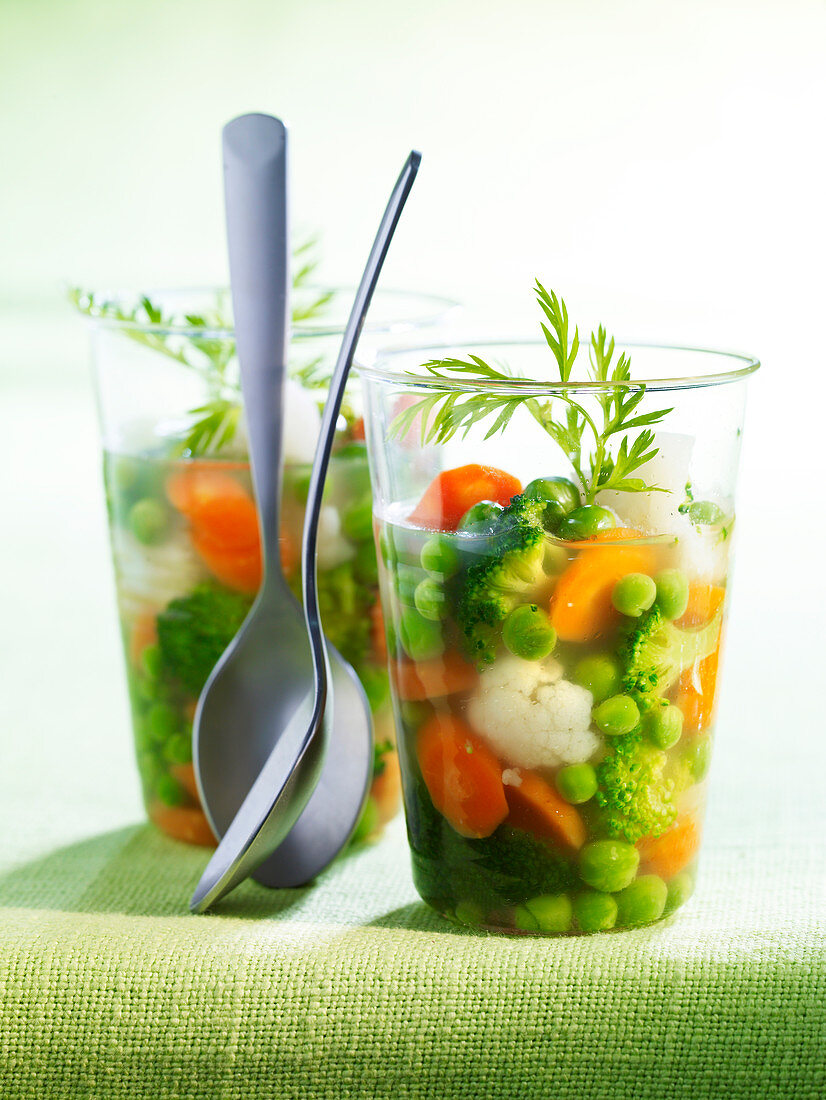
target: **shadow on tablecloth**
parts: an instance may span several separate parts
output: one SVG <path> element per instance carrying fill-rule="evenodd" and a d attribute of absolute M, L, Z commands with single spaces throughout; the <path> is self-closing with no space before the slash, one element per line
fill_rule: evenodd
<path fill-rule="evenodd" d="M 98 835 L 53 851 L 40 858 L 0 873 L 0 906 L 91 913 L 114 913 L 149 916 L 182 916 L 188 913 L 187 903 L 208 860 L 209 850 L 188 845 L 166 838 L 150 825 L 129 827 Z M 308 893 L 307 889 L 271 891 L 247 882 L 221 908 L 226 915 L 255 917 L 284 915 Z"/>
<path fill-rule="evenodd" d="M 62 912 L 157 917 L 179 917 L 202 920 L 213 917 L 246 920 L 288 919 L 299 923 L 340 925 L 349 928 L 396 929 L 461 936 L 474 934 L 449 923 L 420 901 L 414 899 L 405 859 L 400 867 L 398 842 L 389 837 L 377 844 L 345 853 L 312 886 L 274 891 L 251 881 L 242 883 L 205 918 L 189 916 L 188 901 L 209 858 L 209 850 L 170 840 L 149 824 L 128 827 L 90 837 L 0 873 L 0 907 Z"/>

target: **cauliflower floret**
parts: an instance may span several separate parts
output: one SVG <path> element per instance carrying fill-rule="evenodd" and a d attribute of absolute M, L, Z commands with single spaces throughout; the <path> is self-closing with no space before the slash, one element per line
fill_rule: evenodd
<path fill-rule="evenodd" d="M 284 461 L 290 463 L 313 463 L 317 441 L 320 429 L 321 419 L 316 398 L 294 379 L 290 378 L 285 380 L 284 395 L 283 438 Z"/>
<path fill-rule="evenodd" d="M 637 493 L 606 491 L 599 494 L 597 503 L 612 509 L 620 516 L 623 525 L 636 528 L 651 534 L 673 534 L 683 518 L 678 512 L 678 506 L 686 500 L 686 485 L 690 478 L 690 465 L 694 442 L 693 436 L 678 433 L 657 432 L 655 442 L 659 452 L 632 475 L 641 478 L 647 483 L 667 491 Z"/>
<path fill-rule="evenodd" d="M 552 768 L 567 764 L 583 762 L 593 757 L 602 744 L 600 736 L 589 729 L 593 696 L 588 690 L 562 678 L 562 668 L 557 661 L 532 662 L 509 656 L 500 659 L 481 676 L 479 687 L 469 706 L 468 717 L 473 726 L 503 761 L 515 768 Z"/>
<path fill-rule="evenodd" d="M 118 579 L 119 600 L 123 614 L 129 614 L 146 607 L 161 609 L 175 598 L 187 593 L 208 575 L 194 552 L 188 539 L 182 531 L 155 546 L 148 546 L 138 542 L 130 532 L 120 527 L 114 527 L 112 531 L 113 558 Z"/>
<path fill-rule="evenodd" d="M 355 551 L 352 545 L 341 533 L 341 520 L 337 507 L 330 505 L 323 505 L 319 514 L 317 546 L 317 562 L 320 570 L 329 570 L 350 559 L 354 556 Z"/>

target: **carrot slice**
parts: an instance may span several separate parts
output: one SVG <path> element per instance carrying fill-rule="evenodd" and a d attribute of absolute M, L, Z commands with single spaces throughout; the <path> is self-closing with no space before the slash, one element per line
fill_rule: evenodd
<path fill-rule="evenodd" d="M 521 483 L 514 477 L 498 468 L 476 464 L 469 465 L 442 472 L 433 480 L 408 518 L 409 522 L 415 525 L 445 531 L 455 531 L 462 517 L 471 506 L 483 500 L 489 500 L 506 506 L 515 495 L 522 492 Z"/>
<path fill-rule="evenodd" d="M 549 783 L 536 773 L 520 769 L 521 782 L 517 785 L 507 785 L 505 792 L 509 808 L 508 823 L 540 837 L 547 837 L 561 842 L 574 849 L 582 848 L 587 835 L 583 820 L 576 808 L 564 800 Z"/>
<path fill-rule="evenodd" d="M 380 823 L 385 824 L 395 816 L 399 808 L 401 792 L 401 779 L 399 763 L 397 754 L 394 750 L 384 756 L 384 767 L 380 775 L 374 779 L 369 793 L 377 805 Z"/>
<path fill-rule="evenodd" d="M 651 573 L 655 569 L 657 557 L 655 548 L 650 545 L 597 547 L 593 542 L 609 542 L 617 539 L 639 537 L 639 533 L 625 527 L 601 533 L 595 540 L 576 544 L 582 547 L 579 554 L 559 578 L 552 594 L 550 604 L 551 620 L 559 638 L 565 641 L 582 642 L 591 640 L 610 629 L 619 620 L 619 613 L 614 609 L 611 598 L 614 586 L 619 579 L 631 572 Z"/>
<path fill-rule="evenodd" d="M 250 499 L 249 494 L 239 481 L 224 470 L 206 466 L 191 466 L 187 465 L 171 474 L 167 479 L 165 487 L 168 500 L 176 509 L 189 518 L 202 506 L 211 501 L 244 498 Z"/>
<path fill-rule="evenodd" d="M 240 496 L 232 495 L 205 499 L 193 506 L 187 515 L 193 528 L 208 538 L 215 544 L 224 548 L 234 550 L 249 549 L 257 546 L 259 541 L 258 515 L 255 503 L 251 496 L 245 495 Z"/>
<path fill-rule="evenodd" d="M 683 713 L 683 729 L 685 734 L 698 734 L 708 729 L 713 722 L 716 705 L 716 691 L 720 654 L 720 641 L 717 648 L 707 657 L 700 660 L 682 672 L 678 681 L 675 703 Z"/>
<path fill-rule="evenodd" d="M 256 544 L 253 548 L 229 549 L 213 542 L 210 538 L 194 528 L 190 534 L 193 546 L 204 563 L 215 578 L 232 589 L 253 595 L 261 584 L 262 566 L 260 547 Z"/>
<path fill-rule="evenodd" d="M 689 596 L 686 610 L 681 618 L 675 624 L 680 628 L 684 628 L 701 625 L 710 621 L 722 607 L 725 599 L 726 591 L 723 587 L 703 582 L 691 582 L 689 586 Z"/>
<path fill-rule="evenodd" d="M 372 656 L 377 663 L 382 664 L 387 660 L 388 652 L 384 619 L 380 602 L 376 600 L 370 608 L 371 630 L 370 634 L 371 642 Z"/>
<path fill-rule="evenodd" d="M 478 677 L 476 670 L 454 651 L 448 651 L 444 656 L 421 662 L 400 661 L 392 663 L 391 672 L 397 695 L 401 701 L 423 701 L 461 693 L 471 690 L 476 684 Z"/>
<path fill-rule="evenodd" d="M 701 830 L 698 821 L 692 816 L 687 815 L 678 819 L 674 826 L 659 837 L 646 839 L 637 844 L 641 859 L 647 872 L 656 874 L 667 881 L 673 877 L 689 864 L 695 856 L 700 846 Z"/>
<path fill-rule="evenodd" d="M 193 844 L 211 847 L 215 847 L 217 843 L 204 814 L 199 808 L 187 807 L 170 807 L 157 803 L 152 803 L 148 809 L 148 816 L 155 825 L 170 837 Z"/>
<path fill-rule="evenodd" d="M 509 814 L 502 779 L 502 768 L 493 753 L 462 720 L 452 715 L 434 715 L 420 730 L 417 740 L 417 756 L 422 775 L 435 807 L 460 835 L 479 838 L 489 836 Z"/>

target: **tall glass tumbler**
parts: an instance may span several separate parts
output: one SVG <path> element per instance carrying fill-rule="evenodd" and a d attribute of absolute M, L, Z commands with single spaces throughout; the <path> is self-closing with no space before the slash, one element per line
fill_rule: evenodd
<path fill-rule="evenodd" d="M 192 767 L 191 725 L 198 697 L 211 670 L 245 617 L 259 584 L 261 568 L 256 511 L 249 470 L 228 292 L 219 289 L 138 294 L 78 295 L 78 305 L 90 318 L 94 369 L 104 450 L 104 478 L 138 766 L 148 815 L 166 834 L 195 843 L 215 843 L 200 805 Z M 399 807 L 400 786 L 378 593 L 369 480 L 358 379 L 354 379 L 344 403 L 320 521 L 318 571 L 321 614 L 327 635 L 358 671 L 372 708 L 376 737 L 373 786 L 356 836 L 374 836 Z M 305 504 L 322 406 L 352 296 L 349 292 L 304 289 L 296 297 L 285 420 L 285 466 L 282 499 L 281 563 L 296 595 L 300 597 L 299 555 Z M 454 304 L 444 299 L 390 291 L 377 293 L 361 344 L 438 324 Z"/>
<path fill-rule="evenodd" d="M 454 347 L 425 347 L 384 354 L 362 371 L 382 592 L 414 880 L 423 900 L 451 920 L 493 931 L 540 934 L 582 933 L 647 925 L 670 915 L 690 897 L 695 881 L 715 720 L 735 512 L 735 491 L 747 378 L 759 367 L 754 359 L 709 351 L 647 346 L 614 349 L 631 357 L 631 379 L 615 382 L 552 380 L 548 343 L 518 342 Z"/>

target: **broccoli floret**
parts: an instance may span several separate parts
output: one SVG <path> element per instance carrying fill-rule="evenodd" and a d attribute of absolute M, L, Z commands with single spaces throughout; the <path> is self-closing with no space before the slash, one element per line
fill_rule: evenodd
<path fill-rule="evenodd" d="M 470 656 L 482 666 L 494 662 L 504 620 L 513 609 L 533 595 L 546 579 L 543 567 L 545 547 L 545 531 L 542 520 L 547 502 L 516 496 L 498 518 L 489 540 L 496 551 L 469 567 L 464 577 L 464 584 L 457 601 L 456 616 Z"/>
<path fill-rule="evenodd" d="M 437 903 L 450 905 L 464 901 L 477 901 L 489 910 L 515 905 L 542 894 L 560 892 L 577 882 L 577 873 L 571 862 L 528 833 L 502 824 L 491 836 L 481 839 L 469 839 L 460 836 L 435 809 L 424 785 L 418 783 L 408 823 L 410 835 L 414 878 L 422 895 Z"/>
<path fill-rule="evenodd" d="M 628 692 L 665 694 L 676 681 L 682 671 L 699 659 L 707 657 L 716 650 L 721 624 L 721 612 L 703 627 L 682 629 L 664 618 L 656 605 L 639 618 L 629 622 L 622 631 L 617 652 L 621 664 L 623 689 Z"/>
<path fill-rule="evenodd" d="M 213 584 L 200 584 L 186 596 L 172 600 L 157 617 L 157 629 L 162 665 L 168 673 L 194 695 L 199 695 L 216 663 L 239 629 L 251 606 L 251 601 L 248 597 Z"/>
<path fill-rule="evenodd" d="M 667 830 L 674 822 L 677 812 L 673 802 L 674 782 L 662 775 L 667 759 L 666 754 L 649 743 L 639 729 L 628 734 L 608 739 L 606 754 L 596 768 L 599 787 L 595 796 L 600 825 L 607 835 L 634 843 L 646 836 L 658 836 Z"/>

